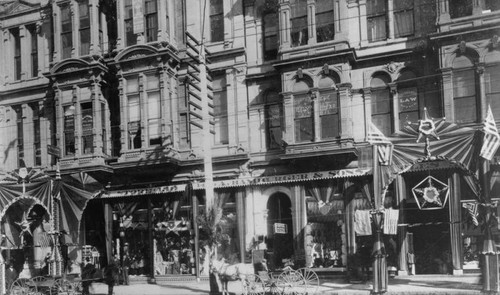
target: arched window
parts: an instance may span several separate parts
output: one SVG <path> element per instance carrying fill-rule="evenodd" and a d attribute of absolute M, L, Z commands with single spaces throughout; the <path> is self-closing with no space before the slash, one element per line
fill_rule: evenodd
<path fill-rule="evenodd" d="M 265 14 L 263 18 L 263 32 L 264 34 L 263 38 L 264 56 L 264 60 L 273 60 L 277 58 L 278 48 L 278 17 L 277 12 L 273 11 Z"/>
<path fill-rule="evenodd" d="M 500 51 L 496 50 L 491 52 L 486 56 L 485 60 L 485 64 L 488 64 L 485 68 L 485 90 L 487 102 L 491 107 L 494 117 L 498 121 L 500 118 L 500 62 Z"/>
<path fill-rule="evenodd" d="M 327 76 L 321 78 L 319 82 L 319 97 L 318 104 L 319 102 L 321 139 L 335 138 L 339 136 L 339 130 L 340 125 L 339 122 L 339 111 L 338 94 L 336 86 L 339 80 L 337 77 Z"/>
<path fill-rule="evenodd" d="M 278 92 L 274 91 L 269 91 L 265 98 L 266 108 L 265 106 L 266 115 L 267 145 L 268 149 L 277 149 L 281 147 L 282 137 L 282 127 L 281 129 L 282 121 L 282 107 L 279 96 Z"/>
<path fill-rule="evenodd" d="M 373 76 L 370 84 L 371 90 L 371 99 L 372 121 L 380 131 L 387 135 L 391 134 L 393 131 L 392 126 L 391 111 L 392 113 L 390 90 L 388 84 L 391 80 L 387 74 L 383 73 L 380 73 Z"/>
<path fill-rule="evenodd" d="M 294 113 L 295 137 L 295 142 L 300 142 L 313 141 L 314 137 L 313 110 L 313 104 L 309 93 L 308 92 L 311 85 L 305 80 L 299 80 L 294 86 L 293 90 L 294 94 L 294 101 L 293 105 Z"/>
<path fill-rule="evenodd" d="M 456 58 L 453 63 L 453 89 L 455 122 L 460 124 L 477 122 L 478 117 L 477 113 L 478 111 L 476 93 L 476 82 L 475 71 L 472 60 L 465 55 L 461 55 Z"/>

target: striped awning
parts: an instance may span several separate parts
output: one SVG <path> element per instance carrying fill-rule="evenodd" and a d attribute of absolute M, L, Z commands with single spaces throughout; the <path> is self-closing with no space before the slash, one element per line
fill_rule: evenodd
<path fill-rule="evenodd" d="M 253 177 L 248 177 L 226 180 L 214 181 L 214 188 L 217 189 L 235 187 L 241 187 L 255 185 L 265 185 L 281 183 L 303 182 L 308 181 L 328 179 L 345 178 L 366 176 L 372 174 L 372 168 L 353 168 L 351 169 L 347 169 L 324 171 L 280 175 Z M 157 195 L 169 193 L 181 192 L 185 190 L 186 184 L 179 184 L 177 185 L 172 185 L 147 188 L 120 190 L 106 192 L 101 195 L 101 198 L 110 198 L 134 196 L 147 195 Z M 193 183 L 193 190 L 201 190 L 205 188 L 205 184 L 201 182 Z"/>

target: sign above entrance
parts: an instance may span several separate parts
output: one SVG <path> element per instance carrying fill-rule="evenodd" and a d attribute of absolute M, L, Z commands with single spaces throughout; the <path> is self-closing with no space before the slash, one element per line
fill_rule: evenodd
<path fill-rule="evenodd" d="M 287 224 L 283 223 L 274 223 L 274 233 L 277 234 L 287 234 Z"/>
<path fill-rule="evenodd" d="M 214 181 L 214 188 L 222 188 L 237 187 L 253 185 L 265 185 L 277 183 L 295 182 L 325 179 L 330 179 L 356 177 L 371 175 L 372 171 L 371 168 L 355 168 L 349 169 L 323 171 L 283 175 L 279 175 L 255 177 L 248 177 L 228 180 Z M 150 188 L 123 190 L 113 191 L 105 193 L 102 197 L 107 198 L 161 194 L 180 192 L 184 191 L 186 186 L 185 184 L 180 184 L 176 185 L 162 186 Z M 204 183 L 194 181 L 192 185 L 194 190 L 201 190 L 205 188 Z"/>

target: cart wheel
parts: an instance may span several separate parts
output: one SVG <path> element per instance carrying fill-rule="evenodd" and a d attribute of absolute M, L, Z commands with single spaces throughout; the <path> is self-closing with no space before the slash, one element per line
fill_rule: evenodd
<path fill-rule="evenodd" d="M 264 283 L 261 278 L 257 275 L 254 275 L 250 274 L 252 275 L 247 275 L 242 281 L 243 286 L 243 290 L 249 295 L 264 295 Z"/>
<path fill-rule="evenodd" d="M 51 294 L 59 294 L 59 293 L 71 295 L 73 290 L 73 286 L 72 285 L 68 280 L 61 278 L 55 280 L 53 288 L 51 291 Z"/>
<path fill-rule="evenodd" d="M 10 294 L 13 295 L 33 295 L 37 293 L 37 289 L 35 284 L 31 279 L 23 278 L 17 278 L 13 283 L 10 290 Z"/>
<path fill-rule="evenodd" d="M 319 278 L 316 272 L 308 268 L 301 268 L 297 270 L 304 278 L 304 282 L 306 285 L 306 293 L 308 294 L 312 294 L 316 293 L 319 288 Z"/>
<path fill-rule="evenodd" d="M 281 273 L 278 279 L 278 285 L 282 289 L 282 294 L 286 295 L 297 294 L 305 294 L 306 290 L 305 286 L 304 279 L 300 273 L 292 270 L 293 271 L 288 271 Z"/>

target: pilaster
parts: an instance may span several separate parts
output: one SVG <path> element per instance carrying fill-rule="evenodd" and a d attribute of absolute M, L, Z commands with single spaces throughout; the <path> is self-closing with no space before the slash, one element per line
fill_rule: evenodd
<path fill-rule="evenodd" d="M 280 5 L 279 15 L 279 19 L 280 47 L 280 51 L 285 49 L 289 49 L 291 46 L 290 33 L 291 35 L 291 24 L 290 20 L 291 14 L 291 10 L 290 3 L 287 1 L 283 1 Z"/>
<path fill-rule="evenodd" d="M 340 85 L 338 90 L 339 96 L 339 106 L 338 108 L 341 127 L 339 130 L 341 139 L 353 138 L 353 132 L 352 111 L 351 113 L 352 105 L 352 93 L 351 95 L 352 84 L 348 83 L 344 83 Z"/>
<path fill-rule="evenodd" d="M 28 77 L 28 73 L 30 73 L 30 66 L 31 62 L 29 62 L 31 54 L 30 39 L 29 32 L 25 25 L 21 25 L 19 28 L 19 32 L 21 51 L 21 76 L 20 80 L 26 80 Z"/>

